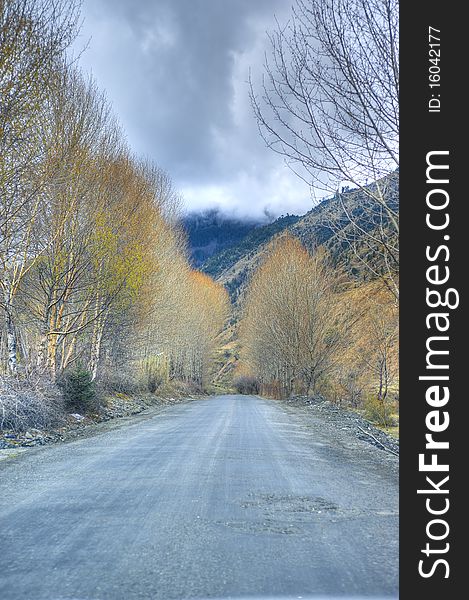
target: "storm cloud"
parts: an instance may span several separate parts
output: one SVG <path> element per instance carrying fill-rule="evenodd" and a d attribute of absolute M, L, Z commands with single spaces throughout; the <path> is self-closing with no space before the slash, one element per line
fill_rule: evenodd
<path fill-rule="evenodd" d="M 268 150 L 259 136 L 249 100 L 247 81 L 251 70 L 254 79 L 261 80 L 264 54 L 268 49 L 266 32 L 275 26 L 275 18 L 282 22 L 288 19 L 290 3 L 280 0 L 85 0 L 83 7 L 84 23 L 78 43 L 88 45 L 80 60 L 85 71 L 91 71 L 108 96 L 133 148 L 137 153 L 148 156 L 169 172 L 182 195 L 188 210 L 216 207 L 239 216 L 258 216 L 266 211 L 275 215 L 309 210 L 311 204 L 309 188 L 285 166 L 282 158 Z"/>

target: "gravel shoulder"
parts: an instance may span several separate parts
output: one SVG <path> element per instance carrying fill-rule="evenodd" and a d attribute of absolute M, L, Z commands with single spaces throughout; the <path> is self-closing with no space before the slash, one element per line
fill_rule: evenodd
<path fill-rule="evenodd" d="M 320 419 L 332 434 L 340 435 L 340 432 L 346 432 L 357 439 L 373 446 L 382 451 L 388 452 L 396 456 L 399 456 L 399 440 L 389 435 L 356 412 L 338 406 L 322 398 L 316 398 L 304 396 L 294 396 L 294 397 L 280 401 L 287 409 L 289 408 L 298 414 L 302 414 L 307 422 L 308 419 Z"/>
<path fill-rule="evenodd" d="M 32 428 L 21 433 L 8 430 L 0 430 L 0 460 L 15 457 L 34 448 L 86 438 L 117 429 L 152 418 L 166 407 L 182 403 L 186 403 L 205 396 L 177 397 L 163 398 L 148 394 L 149 395 L 135 396 L 131 397 L 122 395 L 106 398 L 106 404 L 100 414 L 89 416 L 69 414 L 64 423 L 59 427 L 42 430 Z"/>

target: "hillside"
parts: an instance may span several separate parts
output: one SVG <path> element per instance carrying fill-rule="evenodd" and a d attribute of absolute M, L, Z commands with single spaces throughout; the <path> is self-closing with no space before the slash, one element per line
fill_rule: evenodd
<path fill-rule="evenodd" d="M 182 223 L 187 235 L 190 258 L 193 267 L 198 268 L 212 256 L 240 243 L 248 234 L 262 224 L 259 220 L 241 220 L 224 215 L 215 209 L 207 211 L 190 213 L 185 216 Z"/>
<path fill-rule="evenodd" d="M 224 284 L 233 300 L 237 299 L 238 290 L 243 287 L 247 272 L 244 268 L 245 265 L 250 263 L 257 264 L 257 257 L 260 250 L 271 240 L 277 235 L 296 224 L 301 217 L 293 215 L 287 215 L 279 218 L 272 223 L 257 227 L 249 232 L 239 243 L 223 251 L 214 255 L 202 265 L 202 270 L 220 282 Z"/>
<path fill-rule="evenodd" d="M 369 206 L 369 200 L 363 191 L 354 189 L 345 191 L 341 195 L 341 199 L 337 196 L 326 199 L 302 216 L 291 216 L 281 217 L 272 223 L 254 228 L 241 240 L 227 249 L 214 254 L 202 264 L 201 269 L 226 287 L 233 302 L 237 305 L 241 302 L 250 277 L 264 257 L 267 246 L 275 236 L 287 231 L 298 237 L 307 248 L 311 249 L 323 245 L 330 252 L 333 262 L 345 270 L 353 280 L 364 281 L 370 277 L 344 237 L 354 238 L 357 255 L 376 252 L 375 262 L 379 263 L 378 251 L 361 242 L 360 236 L 346 217 L 345 211 L 352 216 L 365 232 L 381 225 L 382 215 L 377 213 L 370 221 L 369 212 L 363 209 Z M 395 172 L 379 183 L 386 186 L 388 203 L 397 211 L 399 203 L 398 172 Z"/>

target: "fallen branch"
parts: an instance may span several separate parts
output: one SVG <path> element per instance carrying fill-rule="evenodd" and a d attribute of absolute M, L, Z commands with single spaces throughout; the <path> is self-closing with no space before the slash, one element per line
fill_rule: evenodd
<path fill-rule="evenodd" d="M 381 442 L 373 435 L 357 425 L 358 429 L 366 435 L 370 437 L 385 450 L 399 457 L 399 453 L 393 450 L 386 446 Z"/>

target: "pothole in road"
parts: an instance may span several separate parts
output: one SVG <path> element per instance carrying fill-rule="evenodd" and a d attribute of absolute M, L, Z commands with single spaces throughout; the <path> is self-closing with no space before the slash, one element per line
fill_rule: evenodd
<path fill-rule="evenodd" d="M 253 494 L 249 495 L 248 499 L 241 502 L 241 508 L 254 510 L 254 514 L 250 514 L 250 518 L 233 521 L 217 521 L 218 524 L 243 533 L 254 534 L 304 534 L 308 525 L 314 523 L 316 519 L 329 515 L 339 515 L 339 507 L 331 501 L 319 496 L 307 496 L 264 494 Z"/>
<path fill-rule="evenodd" d="M 239 533 L 255 535 L 262 534 L 311 535 L 317 525 L 321 527 L 326 523 L 337 524 L 345 520 L 368 519 L 373 515 L 380 518 L 395 518 L 396 513 L 391 510 L 371 508 L 341 507 L 332 501 L 321 496 L 302 496 L 290 494 L 283 495 L 251 493 L 246 499 L 239 502 L 239 506 L 246 511 L 246 518 L 231 520 L 215 521 L 216 525 L 226 527 Z"/>
<path fill-rule="evenodd" d="M 294 525 L 275 521 L 271 519 L 266 519 L 262 521 L 234 521 L 218 522 L 216 523 L 243 533 L 259 534 L 260 533 L 287 534 L 296 534 L 301 533 L 301 529 Z"/>
<path fill-rule="evenodd" d="M 256 508 L 272 510 L 276 512 L 301 513 L 318 513 L 337 511 L 339 508 L 335 503 L 319 496 L 305 496 L 285 495 L 281 496 L 273 494 L 263 494 L 259 495 L 254 495 L 248 500 L 240 504 L 244 508 Z"/>

